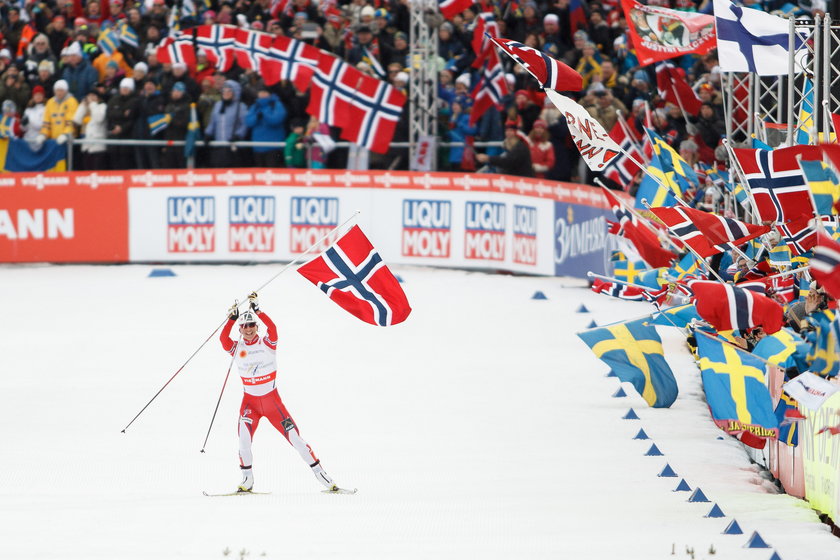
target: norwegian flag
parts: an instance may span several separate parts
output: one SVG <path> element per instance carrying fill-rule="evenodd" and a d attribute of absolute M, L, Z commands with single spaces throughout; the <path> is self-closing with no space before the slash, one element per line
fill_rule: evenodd
<path fill-rule="evenodd" d="M 280 35 L 274 39 L 271 49 L 271 53 L 280 65 L 280 80 L 291 81 L 299 91 L 305 91 L 308 87 L 320 59 L 320 49 L 301 41 Z"/>
<path fill-rule="evenodd" d="M 192 37 L 179 34 L 165 38 L 158 47 L 156 52 L 159 62 L 163 64 L 185 63 L 189 67 L 195 67 L 196 61 L 195 50 L 193 44 Z"/>
<path fill-rule="evenodd" d="M 581 75 L 570 67 L 555 59 L 521 43 L 513 40 L 496 37 L 491 37 L 491 40 L 536 78 L 543 88 L 547 88 L 559 91 L 580 91 L 583 86 L 583 79 Z"/>
<path fill-rule="evenodd" d="M 446 19 L 450 20 L 474 4 L 472 0 L 439 0 L 439 8 L 441 13 Z"/>
<path fill-rule="evenodd" d="M 813 256 L 810 261 L 811 268 L 810 272 L 814 279 L 818 281 L 832 297 L 840 299 L 840 244 L 833 240 L 830 236 L 819 232 L 816 246 L 814 247 Z"/>
<path fill-rule="evenodd" d="M 596 278 L 591 289 L 593 292 L 631 301 L 639 301 L 658 302 L 668 291 L 667 287 L 656 290 L 647 290 L 643 288 L 633 286 L 629 286 L 616 282 L 607 282 Z"/>
<path fill-rule="evenodd" d="M 357 87 L 361 84 L 365 75 L 357 69 L 331 54 L 322 51 L 319 61 L 310 86 L 310 99 L 306 110 L 309 114 L 315 116 L 318 120 L 331 126 L 343 127 L 347 125 L 354 101 Z"/>
<path fill-rule="evenodd" d="M 694 293 L 696 311 L 701 317 L 720 331 L 737 329 L 743 332 L 760 324 L 769 335 L 779 331 L 784 323 L 783 309 L 780 304 L 764 295 L 729 284 L 700 280 L 688 284 Z"/>
<path fill-rule="evenodd" d="M 502 98 L 509 93 L 508 86 L 501 63 L 495 51 L 490 51 L 485 61 L 480 80 L 471 93 L 474 102 L 469 121 L 470 126 L 475 125 L 484 113 L 491 107 L 495 106 L 502 110 Z"/>
<path fill-rule="evenodd" d="M 237 27 L 230 25 L 202 25 L 188 30 L 194 38 L 195 45 L 206 54 L 208 59 L 219 71 L 224 72 L 228 71 L 236 60 L 236 42 Z"/>
<path fill-rule="evenodd" d="M 499 27 L 492 13 L 485 12 L 477 15 L 471 45 L 476 56 L 472 64 L 472 68 L 479 68 L 483 66 L 486 58 L 492 53 L 494 53 L 492 38 L 498 37 L 499 31 Z"/>
<path fill-rule="evenodd" d="M 236 60 L 238 65 L 247 70 L 252 70 L 259 73 L 266 85 L 272 85 L 278 82 L 280 78 L 280 61 L 272 51 L 273 35 L 245 29 L 237 29 L 235 35 Z"/>
<path fill-rule="evenodd" d="M 614 193 L 607 189 L 602 187 L 605 196 L 621 227 L 621 232 L 635 247 L 642 259 L 654 268 L 667 267 L 675 257 L 673 253 L 661 247 L 658 237 L 632 212 L 622 204 Z"/>
<path fill-rule="evenodd" d="M 390 326 L 403 322 L 411 312 L 406 296 L 399 283 L 382 260 L 379 254 L 358 226 L 354 226 L 331 247 L 315 259 L 298 268 L 298 272 L 314 284 L 337 304 L 361 320 L 373 325 L 382 326 Z"/>
<path fill-rule="evenodd" d="M 634 178 L 641 169 L 634 163 L 633 159 L 640 162 L 644 161 L 644 157 L 631 136 L 624 123 L 619 119 L 609 133 L 610 136 L 621 149 L 621 153 L 608 163 L 603 173 L 607 178 L 620 185 L 627 191 Z"/>
<path fill-rule="evenodd" d="M 681 107 L 688 113 L 694 116 L 698 115 L 702 103 L 686 80 L 685 71 L 681 68 L 677 68 L 669 62 L 665 63 L 661 63 L 656 66 L 657 88 L 660 94 L 665 101 Z"/>
<path fill-rule="evenodd" d="M 777 224 L 776 228 L 779 232 L 783 240 L 791 251 L 793 256 L 802 255 L 808 252 L 817 242 L 817 231 L 810 216 L 806 215 L 783 224 Z"/>
<path fill-rule="evenodd" d="M 291 7 L 293 3 L 291 0 L 271 0 L 269 11 L 273 19 L 280 19 L 289 12 Z"/>
<path fill-rule="evenodd" d="M 780 299 L 785 303 L 789 303 L 793 301 L 794 297 L 794 288 L 796 281 L 793 275 L 777 276 L 772 276 L 765 280 L 766 284 L 769 279 L 768 292 L 772 290 L 778 300 Z"/>
<path fill-rule="evenodd" d="M 352 142 L 378 153 L 387 153 L 406 101 L 406 96 L 390 84 L 366 75 L 360 74 L 352 104 L 350 105 L 346 123 L 341 132 L 341 138 Z"/>
<path fill-rule="evenodd" d="M 728 249 L 733 245 L 739 245 L 749 240 L 769 232 L 771 227 L 750 224 L 688 207 L 675 206 L 677 207 L 660 207 L 650 208 L 650 212 L 665 223 L 672 232 L 704 258 Z"/>
<path fill-rule="evenodd" d="M 810 188 L 796 160 L 797 155 L 806 160 L 819 160 L 822 156 L 818 146 L 794 146 L 774 150 L 752 149 L 734 149 L 735 156 L 746 178 L 753 196 L 761 221 L 769 221 L 781 223 L 806 215 L 813 216 L 815 212 L 812 201 Z"/>

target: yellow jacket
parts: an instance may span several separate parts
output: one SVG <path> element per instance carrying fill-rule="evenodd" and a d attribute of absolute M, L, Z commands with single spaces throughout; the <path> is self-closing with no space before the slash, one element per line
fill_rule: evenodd
<path fill-rule="evenodd" d="M 73 126 L 72 122 L 78 107 L 78 101 L 68 92 L 63 101 L 59 103 L 55 96 L 48 100 L 45 106 L 43 121 L 41 132 L 49 138 L 55 139 L 62 134 L 72 135 L 73 131 Z"/>
<path fill-rule="evenodd" d="M 93 60 L 92 65 L 97 71 L 101 82 L 105 80 L 106 67 L 109 62 L 113 61 L 117 63 L 120 69 L 125 75 L 125 77 L 132 78 L 133 76 L 133 71 L 132 67 L 128 65 L 122 53 L 115 51 L 111 56 L 104 53 L 100 54 L 97 58 Z"/>

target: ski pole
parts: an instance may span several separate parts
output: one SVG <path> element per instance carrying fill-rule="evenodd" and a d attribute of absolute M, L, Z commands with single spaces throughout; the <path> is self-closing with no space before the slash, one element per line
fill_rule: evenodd
<path fill-rule="evenodd" d="M 178 369 L 153 397 L 121 431 L 123 434 L 169 384 L 186 366 L 195 356 L 224 325 L 228 319 L 226 317 Z M 349 218 L 313 243 L 308 249 L 299 255 L 284 267 L 267 281 L 254 291 L 260 291 L 273 281 L 292 266 L 298 262 L 301 258 L 309 253 L 336 232 L 342 228 L 359 214 L 361 210 L 356 210 Z M 237 310 L 241 304 L 237 302 Z M 243 302 L 247 301 L 247 296 Z"/>
<path fill-rule="evenodd" d="M 209 428 L 200 452 L 205 454 L 205 448 L 217 414 L 220 404 L 232 366 L 235 356 L 235 351 L 232 355 L 219 397 L 213 414 L 211 420 Z M 241 334 L 234 349 L 238 346 L 242 338 Z"/>

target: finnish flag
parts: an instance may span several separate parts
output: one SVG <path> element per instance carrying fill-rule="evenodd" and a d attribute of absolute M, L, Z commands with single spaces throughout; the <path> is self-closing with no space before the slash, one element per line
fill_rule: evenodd
<path fill-rule="evenodd" d="M 714 0 L 714 10 L 718 49 L 718 56 L 721 70 L 728 72 L 750 72 L 766 76 L 787 74 L 789 66 L 789 35 L 790 25 L 788 20 L 754 9 L 737 6 L 728 0 Z M 797 35 L 794 45 L 797 50 L 802 44 L 802 40 Z"/>

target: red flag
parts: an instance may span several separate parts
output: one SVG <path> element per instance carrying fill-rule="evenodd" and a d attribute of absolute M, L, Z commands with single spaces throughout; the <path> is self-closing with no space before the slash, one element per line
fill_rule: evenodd
<path fill-rule="evenodd" d="M 700 280 L 689 283 L 689 286 L 694 293 L 697 313 L 719 331 L 738 329 L 743 332 L 750 328 L 761 325 L 768 334 L 778 332 L 784 324 L 784 312 L 780 304 L 764 295 L 729 284 Z"/>
<path fill-rule="evenodd" d="M 829 236 L 821 232 L 818 235 L 817 244 L 814 248 L 813 252 L 813 256 L 810 261 L 811 268 L 810 273 L 829 294 L 836 299 L 840 299 L 840 243 L 836 242 Z"/>
<path fill-rule="evenodd" d="M 656 67 L 657 87 L 664 100 L 673 104 L 679 106 L 692 116 L 698 116 L 702 103 L 692 88 L 687 84 L 685 72 L 682 68 L 676 68 L 672 63 L 661 63 Z"/>
<path fill-rule="evenodd" d="M 310 99 L 307 108 L 307 112 L 328 125 L 342 127 L 347 126 L 356 89 L 365 75 L 351 65 L 329 53 L 321 50 L 321 56 L 310 86 Z"/>
<path fill-rule="evenodd" d="M 700 210 L 686 207 L 677 206 L 675 207 L 654 207 L 649 210 L 666 224 L 671 231 L 698 253 L 702 257 L 708 257 L 728 249 L 729 245 L 739 245 L 749 240 L 769 232 L 771 227 L 749 224 Z"/>
<path fill-rule="evenodd" d="M 831 120 L 833 128 L 835 135 L 835 143 L 840 143 L 840 114 L 831 113 Z"/>
<path fill-rule="evenodd" d="M 236 60 L 236 48 L 235 44 L 237 27 L 230 25 L 204 25 L 195 27 L 187 31 L 194 36 L 196 46 L 205 53 L 209 61 L 220 71 L 227 72 Z"/>
<path fill-rule="evenodd" d="M 475 58 L 472 64 L 472 68 L 481 68 L 489 54 L 494 52 L 492 38 L 498 36 L 499 32 L 498 25 L 492 13 L 482 13 L 477 16 L 471 45 L 475 54 Z"/>
<path fill-rule="evenodd" d="M 450 20 L 474 4 L 472 0 L 438 0 L 441 13 L 444 17 L 446 19 Z"/>
<path fill-rule="evenodd" d="M 583 79 L 581 75 L 569 66 L 535 49 L 513 40 L 493 36 L 492 41 L 535 77 L 542 87 L 560 91 L 580 91 L 583 86 Z"/>
<path fill-rule="evenodd" d="M 245 29 L 237 29 L 235 37 L 236 59 L 239 66 L 245 69 L 249 69 L 259 73 L 266 85 L 272 85 L 278 82 L 280 78 L 280 61 L 272 54 L 273 36 L 269 34 Z"/>
<path fill-rule="evenodd" d="M 341 132 L 341 138 L 350 141 L 367 148 L 377 153 L 387 153 L 406 101 L 406 96 L 390 84 L 366 75 L 360 74 L 355 90 L 352 102 L 346 109 L 348 113 L 346 123 Z"/>
<path fill-rule="evenodd" d="M 271 53 L 278 61 L 280 65 L 280 80 L 291 81 L 300 92 L 307 91 L 320 58 L 320 49 L 301 41 L 283 36 L 279 36 L 274 38 L 271 48 Z"/>
<path fill-rule="evenodd" d="M 673 10 L 652 5 L 644 5 L 632 0 L 622 0 L 622 5 L 628 25 L 628 31 L 641 66 L 646 66 L 654 62 L 688 54 L 704 54 L 717 47 L 714 20 L 714 16 L 710 15 Z"/>
<path fill-rule="evenodd" d="M 601 188 L 621 226 L 623 235 L 632 243 L 643 260 L 653 268 L 667 267 L 675 257 L 673 253 L 661 247 L 658 237 L 631 212 L 622 205 L 615 194 L 605 188 Z"/>
<path fill-rule="evenodd" d="M 332 246 L 315 259 L 298 268 L 298 272 L 314 284 L 336 303 L 359 319 L 371 324 L 381 326 L 391 326 L 402 322 L 407 318 L 411 311 L 407 298 L 398 281 L 383 262 L 379 254 L 358 226 L 354 226 Z"/>
<path fill-rule="evenodd" d="M 194 68 L 196 63 L 195 51 L 193 44 L 192 37 L 183 35 L 169 36 L 161 42 L 157 49 L 157 57 L 160 63 L 164 64 L 185 63 L 189 67 Z"/>

